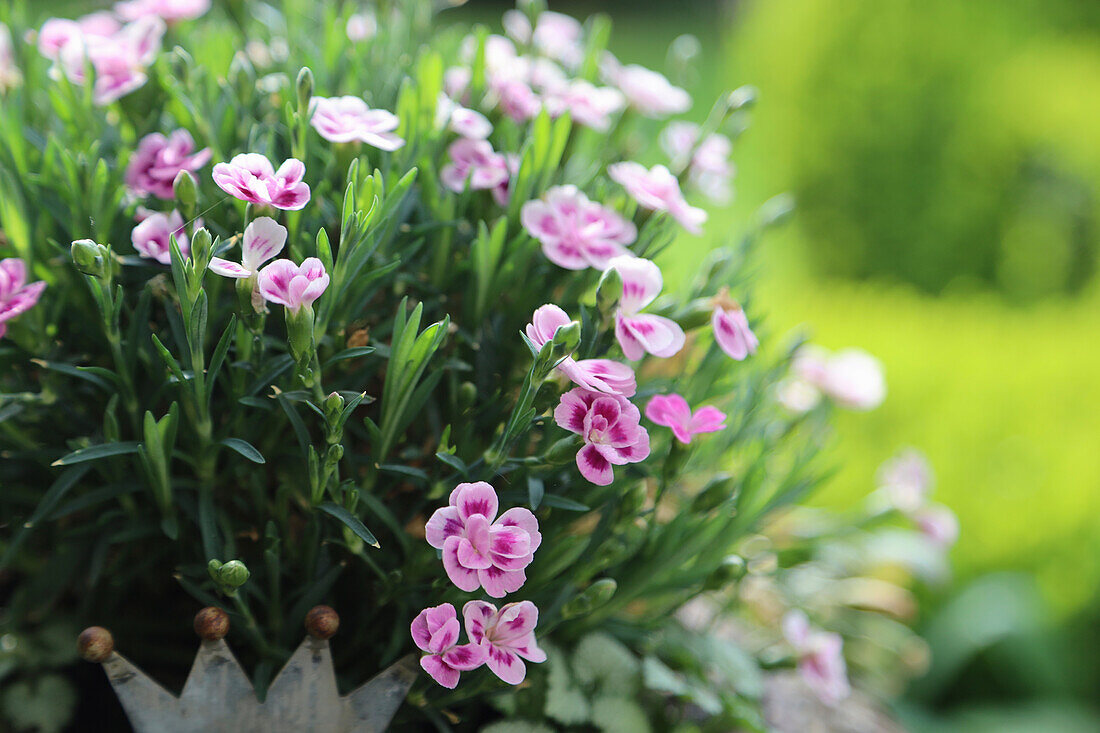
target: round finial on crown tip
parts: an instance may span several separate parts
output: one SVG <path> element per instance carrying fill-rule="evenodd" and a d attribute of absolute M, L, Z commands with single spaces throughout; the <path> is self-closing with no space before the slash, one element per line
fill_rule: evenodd
<path fill-rule="evenodd" d="M 228 633 L 230 624 L 228 614 L 222 609 L 215 607 L 207 607 L 200 610 L 194 618 L 194 629 L 197 635 L 204 640 L 211 641 L 223 639 Z"/>
<path fill-rule="evenodd" d="M 112 654 L 114 644 L 112 634 L 104 627 L 92 626 L 81 632 L 78 638 L 78 650 L 81 657 L 88 662 L 102 663 Z"/>
<path fill-rule="evenodd" d="M 310 636 L 322 640 L 327 640 L 335 635 L 339 626 L 339 616 L 333 608 L 323 605 L 318 605 L 311 609 L 305 617 L 305 627 Z"/>

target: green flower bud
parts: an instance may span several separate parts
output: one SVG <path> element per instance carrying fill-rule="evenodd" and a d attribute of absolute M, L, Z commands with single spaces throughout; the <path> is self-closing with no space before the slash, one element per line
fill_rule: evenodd
<path fill-rule="evenodd" d="M 207 569 L 212 580 L 219 583 L 219 573 L 224 564 L 216 559 L 211 559 L 208 563 Z"/>
<path fill-rule="evenodd" d="M 327 420 L 330 424 L 335 422 L 339 417 L 345 405 L 345 400 L 339 393 L 334 391 L 325 398 L 323 406 L 325 415 Z"/>
<path fill-rule="evenodd" d="M 570 355 L 576 350 L 579 345 L 581 336 L 581 324 L 577 321 L 573 321 L 568 324 L 557 329 L 553 337 L 552 341 L 554 345 L 554 355 L 555 361 Z"/>
<path fill-rule="evenodd" d="M 235 590 L 245 584 L 250 577 L 250 573 L 244 563 L 238 560 L 233 560 L 222 565 L 218 571 L 218 581 L 226 588 L 230 590 Z"/>
<path fill-rule="evenodd" d="M 700 328 L 709 324 L 712 318 L 714 309 L 714 304 L 711 298 L 699 298 L 692 301 L 688 306 L 685 314 L 676 319 L 686 333 L 687 332 Z"/>
<path fill-rule="evenodd" d="M 102 279 L 107 276 L 107 260 L 109 253 L 107 248 L 89 239 L 73 240 L 70 251 L 73 262 L 79 271 L 90 276 Z"/>
<path fill-rule="evenodd" d="M 459 387 L 457 398 L 458 407 L 461 414 L 469 410 L 475 404 L 477 396 L 477 390 L 476 385 L 469 381 L 465 381 Z"/>
<path fill-rule="evenodd" d="M 747 109 L 754 105 L 758 96 L 758 92 L 756 88 L 750 85 L 745 85 L 729 93 L 727 100 L 727 107 L 728 113 L 736 112 L 742 109 Z"/>
<path fill-rule="evenodd" d="M 616 269 L 608 269 L 601 277 L 597 286 L 596 296 L 597 306 L 601 314 L 608 315 L 616 308 L 622 297 L 623 285 L 621 276 Z"/>
<path fill-rule="evenodd" d="M 296 85 L 299 113 L 304 116 L 307 112 L 313 95 L 314 85 L 314 79 L 312 71 L 309 67 L 302 67 L 297 77 Z"/>
<path fill-rule="evenodd" d="M 303 304 L 296 311 L 289 309 L 285 310 L 286 323 L 288 332 L 288 342 L 291 354 L 296 363 L 302 363 L 303 359 L 308 357 L 312 354 L 313 346 L 314 312 L 311 306 Z"/>
<path fill-rule="evenodd" d="M 566 603 L 562 609 L 562 618 L 567 619 L 585 615 L 605 604 L 612 598 L 617 589 L 617 582 L 611 578 L 603 578 L 594 582 L 583 592 Z"/>
<path fill-rule="evenodd" d="M 545 458 L 546 462 L 553 465 L 567 463 L 574 460 L 578 450 L 576 438 L 573 435 L 556 441 L 546 453 Z"/>
<path fill-rule="evenodd" d="M 747 571 L 745 560 L 737 555 L 728 555 L 721 563 L 707 578 L 704 582 L 704 590 L 713 591 L 724 587 L 729 583 L 742 579 Z"/>
<path fill-rule="evenodd" d="M 197 184 L 193 175 L 188 170 L 180 170 L 174 179 L 173 188 L 179 210 L 185 221 L 193 220 L 197 199 Z"/>
<path fill-rule="evenodd" d="M 720 474 L 708 482 L 696 496 L 692 505 L 692 510 L 696 512 L 708 512 L 733 496 L 736 482 L 733 477 L 727 474 Z"/>
<path fill-rule="evenodd" d="M 195 265 L 196 272 L 203 272 L 208 265 L 213 252 L 213 245 L 212 238 L 208 230 L 204 228 L 198 228 L 193 234 L 190 241 L 190 255 L 191 259 Z"/>

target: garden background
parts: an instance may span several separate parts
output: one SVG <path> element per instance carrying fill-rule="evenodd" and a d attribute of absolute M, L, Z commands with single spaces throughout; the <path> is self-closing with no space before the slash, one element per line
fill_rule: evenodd
<path fill-rule="evenodd" d="M 1100 420 L 1100 295 L 1096 275 L 1100 233 L 1100 4 L 1073 0 L 744 0 L 737 2 L 589 2 L 551 2 L 551 8 L 582 17 L 603 9 L 617 25 L 612 48 L 622 59 L 668 69 L 668 45 L 685 33 L 696 37 L 676 43 L 692 60 L 682 71 L 702 115 L 720 91 L 751 83 L 760 92 L 749 130 L 736 142 L 736 201 L 707 225 L 711 236 L 742 223 L 768 198 L 787 191 L 798 201 L 794 216 L 767 239 L 754 298 L 774 329 L 804 331 L 825 347 L 863 346 L 884 361 L 889 385 L 888 401 L 872 414 L 841 414 L 831 455 L 838 471 L 816 501 L 842 507 L 869 493 L 877 465 L 908 444 L 926 452 L 937 472 L 936 497 L 957 511 L 963 532 L 952 554 L 955 581 L 923 599 L 920 624 L 934 651 L 931 671 L 910 690 L 900 710 L 912 729 L 943 731 L 1095 731 L 1100 722 Z M 685 277 L 713 240 L 685 235 L 662 264 Z M 502 4 L 477 0 L 447 13 L 457 22 L 496 22 Z M 83 13 L 103 3 L 54 0 L 38 4 L 44 15 Z"/>

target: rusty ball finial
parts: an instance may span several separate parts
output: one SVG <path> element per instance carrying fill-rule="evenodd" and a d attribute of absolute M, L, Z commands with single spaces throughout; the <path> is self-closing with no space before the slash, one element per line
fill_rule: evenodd
<path fill-rule="evenodd" d="M 202 640 L 213 641 L 223 639 L 228 633 L 230 624 L 228 614 L 222 609 L 215 607 L 208 607 L 201 609 L 194 617 L 194 631 Z"/>
<path fill-rule="evenodd" d="M 305 627 L 310 636 L 322 640 L 328 640 L 336 634 L 339 626 L 339 616 L 333 608 L 323 605 L 318 605 L 311 609 L 305 617 Z"/>
<path fill-rule="evenodd" d="M 113 637 L 107 629 L 97 626 L 87 628 L 81 632 L 78 638 L 78 650 L 81 657 L 88 662 L 102 663 L 112 654 L 114 645 Z"/>

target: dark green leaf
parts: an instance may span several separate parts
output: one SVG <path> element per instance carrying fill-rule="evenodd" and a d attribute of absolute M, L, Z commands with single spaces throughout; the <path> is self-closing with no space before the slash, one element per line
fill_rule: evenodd
<path fill-rule="evenodd" d="M 332 502 L 326 502 L 317 508 L 325 512 L 340 521 L 362 540 L 368 544 L 376 548 L 380 548 L 379 544 L 374 536 L 358 518 L 345 508 L 338 505 Z"/>
<path fill-rule="evenodd" d="M 229 437 L 220 441 L 221 444 L 235 451 L 252 462 L 263 465 L 266 461 L 262 454 L 256 448 L 246 441 L 242 439 Z"/>

